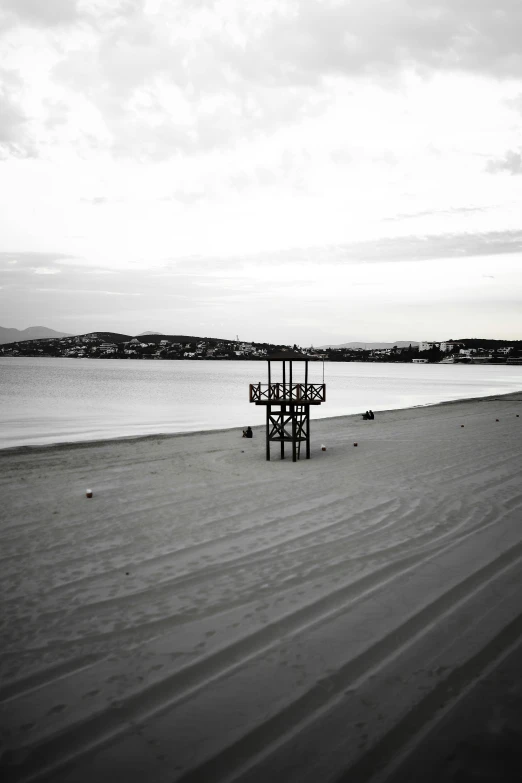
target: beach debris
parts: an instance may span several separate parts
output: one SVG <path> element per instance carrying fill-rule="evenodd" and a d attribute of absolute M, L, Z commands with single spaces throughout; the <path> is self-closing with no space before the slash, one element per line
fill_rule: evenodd
<path fill-rule="evenodd" d="M 358 443 L 356 442 L 353 443 L 354 447 L 357 447 L 358 445 Z"/>
<path fill-rule="evenodd" d="M 321 446 L 321 450 L 324 451 L 326 451 L 326 447 L 323 443 Z"/>
<path fill-rule="evenodd" d="M 93 497 L 93 493 L 92 489 L 86 489 L 86 496 L 87 498 L 91 498 Z"/>
<path fill-rule="evenodd" d="M 461 426 L 462 429 L 464 426 L 464 424 L 459 425 Z"/>
<path fill-rule="evenodd" d="M 499 422 L 499 420 L 497 417 L 496 422 Z"/>

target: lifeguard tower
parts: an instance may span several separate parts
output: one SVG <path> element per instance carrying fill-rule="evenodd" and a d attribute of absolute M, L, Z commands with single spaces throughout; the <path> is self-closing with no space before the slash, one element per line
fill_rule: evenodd
<path fill-rule="evenodd" d="M 298 352 L 287 350 L 268 355 L 268 383 L 250 384 L 250 402 L 266 407 L 266 459 L 270 461 L 270 442 L 280 442 L 280 458 L 285 459 L 285 443 L 292 443 L 292 461 L 300 459 L 302 442 L 306 443 L 306 459 L 310 459 L 310 407 L 319 405 L 326 400 L 324 378 L 322 384 L 308 384 L 308 364 L 311 358 Z M 296 362 L 304 365 L 304 382 L 297 379 L 294 366 Z M 278 373 L 281 381 L 272 381 L 272 372 L 274 363 L 278 367 L 282 364 L 282 373 Z"/>

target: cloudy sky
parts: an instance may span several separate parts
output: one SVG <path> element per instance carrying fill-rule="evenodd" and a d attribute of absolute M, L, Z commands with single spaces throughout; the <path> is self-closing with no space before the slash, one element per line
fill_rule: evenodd
<path fill-rule="evenodd" d="M 522 338 L 522 5 L 520 0 L 112 0 L 0 0 L 0 325 L 19 328 L 40 324 L 73 333 L 104 329 L 128 333 L 146 330 L 309 345 L 354 340 L 440 339 L 466 337 Z"/>

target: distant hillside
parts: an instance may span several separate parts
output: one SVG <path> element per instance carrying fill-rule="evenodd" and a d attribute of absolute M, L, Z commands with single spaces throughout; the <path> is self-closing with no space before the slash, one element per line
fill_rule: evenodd
<path fill-rule="evenodd" d="M 196 343 L 203 340 L 213 343 L 222 342 L 231 342 L 231 341 L 218 338 L 213 338 L 197 336 L 179 335 L 173 335 L 153 333 L 150 333 L 146 335 L 137 335 L 137 338 L 144 338 L 144 342 L 157 344 L 163 340 L 168 340 L 169 342 L 186 343 Z"/>
<path fill-rule="evenodd" d="M 4 344 L 19 341 L 48 338 L 60 338 L 62 337 L 71 336 L 70 334 L 56 331 L 52 329 L 42 326 L 34 326 L 21 330 L 10 328 L 0 327 L 0 344 Z"/>
<path fill-rule="evenodd" d="M 322 349 L 327 348 L 337 349 L 346 348 L 360 348 L 369 350 L 389 348 L 396 346 L 399 348 L 405 347 L 406 349 L 411 344 L 412 347 L 419 346 L 419 341 L 410 341 L 382 342 L 351 342 L 340 344 L 329 344 L 318 346 Z"/>
<path fill-rule="evenodd" d="M 54 340 L 66 337 L 74 340 L 77 338 L 81 340 L 87 338 L 94 338 L 115 344 L 127 342 L 135 338 L 143 342 L 150 343 L 157 345 L 163 340 L 185 344 L 190 343 L 197 343 L 204 340 L 213 344 L 220 342 L 231 342 L 217 338 L 211 338 L 198 336 L 182 335 L 174 335 L 155 333 L 149 333 L 138 335 L 132 335 L 119 333 L 100 331 L 95 331 L 78 335 L 72 335 L 60 333 L 44 327 L 32 327 L 22 331 L 14 329 L 2 329 L 2 334 L 14 332 L 14 336 L 10 339 L 2 340 L 0 344 L 5 345 L 24 341 L 45 340 Z M 38 336 L 31 336 L 31 330 L 36 330 L 40 329 L 47 333 Z"/>
<path fill-rule="evenodd" d="M 494 349 L 497 347 L 514 347 L 518 348 L 522 347 L 522 340 L 503 340 L 483 338 L 462 338 L 464 339 L 455 340 L 454 342 L 465 344 L 467 348 L 475 348 Z"/>
<path fill-rule="evenodd" d="M 117 344 L 130 341 L 135 338 L 147 343 L 157 344 L 162 340 L 167 340 L 170 342 L 178 342 L 183 343 L 198 342 L 203 339 L 212 339 L 214 342 L 214 338 L 203 338 L 195 336 L 179 335 L 169 335 L 154 333 L 135 335 L 101 331 L 94 331 L 92 332 L 72 336 L 82 339 L 95 337 L 104 341 Z"/>
<path fill-rule="evenodd" d="M 133 338 L 132 336 L 125 334 L 109 332 L 99 331 L 95 331 L 78 335 L 74 335 L 74 337 L 83 338 L 96 336 L 97 340 L 98 339 L 104 340 L 105 342 L 116 343 L 125 342 Z"/>
<path fill-rule="evenodd" d="M 91 332 L 83 335 L 77 335 L 81 338 L 91 337 L 95 335 L 100 338 L 106 341 L 115 343 L 126 342 L 134 338 L 139 339 L 143 342 L 157 344 L 163 340 L 168 340 L 169 342 L 190 343 L 198 342 L 204 339 L 213 342 L 218 342 L 219 338 L 205 338 L 197 336 L 179 335 L 172 335 L 156 333 L 150 333 L 138 335 L 131 335 L 108 332 Z"/>

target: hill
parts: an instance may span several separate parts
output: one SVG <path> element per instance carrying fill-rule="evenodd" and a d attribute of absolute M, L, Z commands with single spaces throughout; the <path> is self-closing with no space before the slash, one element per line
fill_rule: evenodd
<path fill-rule="evenodd" d="M 34 326 L 21 330 L 13 328 L 0 327 L 0 344 L 4 344 L 9 343 L 27 340 L 68 337 L 72 335 L 67 333 L 59 332 L 43 326 Z"/>
<path fill-rule="evenodd" d="M 145 343 L 157 345 L 164 339 L 172 343 L 179 343 L 184 344 L 193 343 L 197 343 L 203 340 L 209 343 L 214 344 L 221 342 L 230 342 L 216 338 L 211 338 L 198 336 L 151 333 L 137 335 L 133 335 L 111 332 L 97 331 L 76 335 L 66 335 L 44 327 L 32 327 L 32 329 L 41 329 L 51 333 L 38 337 L 27 336 L 28 329 L 21 331 L 14 329 L 2 329 L 7 333 L 14 332 L 16 336 L 10 340 L 2 340 L 0 344 L 5 345 L 23 342 L 46 341 L 54 341 L 58 339 L 67 338 L 70 342 L 85 340 L 90 340 L 94 339 L 116 344 L 127 342 L 135 338 Z"/>
<path fill-rule="evenodd" d="M 78 335 L 79 339 L 91 338 L 95 336 L 108 342 L 116 343 L 127 342 L 135 338 L 147 343 L 159 344 L 162 340 L 166 340 L 170 342 L 187 343 L 196 343 L 202 340 L 206 340 L 213 343 L 219 342 L 219 338 L 205 338 L 197 336 L 181 335 L 173 335 L 157 333 L 149 333 L 137 335 L 131 335 L 108 332 L 97 332 L 99 331 Z"/>
<path fill-rule="evenodd" d="M 399 348 L 407 348 L 411 344 L 412 347 L 418 346 L 420 342 L 411 340 L 413 341 L 380 342 L 351 342 L 333 345 L 331 343 L 319 346 L 320 349 L 328 348 L 337 349 L 347 348 L 372 350 L 377 349 L 391 348 L 395 346 Z"/>
<path fill-rule="evenodd" d="M 480 349 L 480 348 L 489 350 L 504 347 L 509 347 L 522 348 L 522 340 L 505 340 L 482 338 L 464 338 L 454 341 L 456 342 L 465 344 L 467 348 L 476 349 Z"/>

